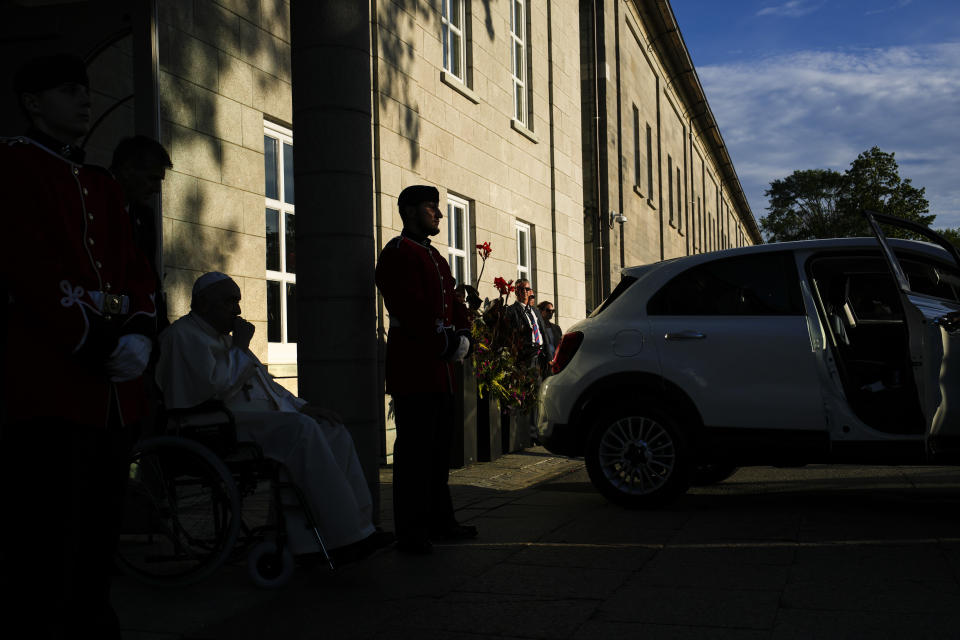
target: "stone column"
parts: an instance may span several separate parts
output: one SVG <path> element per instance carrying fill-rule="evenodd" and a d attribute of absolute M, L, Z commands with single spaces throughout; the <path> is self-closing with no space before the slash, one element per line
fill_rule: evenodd
<path fill-rule="evenodd" d="M 300 396 L 338 412 L 351 431 L 378 509 L 378 466 L 380 447 L 378 412 L 383 408 L 382 388 L 378 385 L 374 270 L 376 255 L 373 208 L 370 11 L 368 3 L 355 0 L 291 0 L 291 34 L 294 149 L 297 219 L 298 384 Z"/>

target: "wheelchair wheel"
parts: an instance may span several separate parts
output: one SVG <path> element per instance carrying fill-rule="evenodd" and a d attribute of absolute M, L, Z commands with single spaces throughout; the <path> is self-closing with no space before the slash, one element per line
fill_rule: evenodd
<path fill-rule="evenodd" d="M 160 436 L 143 440 L 136 446 L 131 460 L 123 523 L 118 549 L 117 565 L 126 573 L 150 585 L 176 587 L 195 583 L 212 574 L 225 560 L 236 544 L 241 523 L 240 498 L 231 473 L 212 451 L 196 442 L 180 437 Z"/>
<path fill-rule="evenodd" d="M 248 574 L 255 585 L 265 589 L 275 589 L 286 585 L 292 577 L 295 569 L 295 561 L 292 553 L 288 547 L 284 547 L 283 552 L 278 552 L 276 543 L 271 540 L 265 540 L 252 549 L 248 557 Z"/>

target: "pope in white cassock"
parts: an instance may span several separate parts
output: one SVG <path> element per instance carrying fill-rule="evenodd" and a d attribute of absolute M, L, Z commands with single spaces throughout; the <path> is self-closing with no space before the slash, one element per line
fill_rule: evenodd
<path fill-rule="evenodd" d="M 357 549 L 361 556 L 393 540 L 390 534 L 376 530 L 372 522 L 372 498 L 349 432 L 334 413 L 311 405 L 278 385 L 248 348 L 255 327 L 240 316 L 241 289 L 223 273 L 213 272 L 202 275 L 194 285 L 190 313 L 176 321 L 160 335 L 161 350 L 156 375 L 167 409 L 191 408 L 211 399 L 219 399 L 236 415 L 238 439 L 258 443 L 266 457 L 282 463 L 292 482 L 303 491 L 328 549 Z M 291 549 L 294 554 L 315 553 L 320 550 L 299 509 L 284 509 Z"/>

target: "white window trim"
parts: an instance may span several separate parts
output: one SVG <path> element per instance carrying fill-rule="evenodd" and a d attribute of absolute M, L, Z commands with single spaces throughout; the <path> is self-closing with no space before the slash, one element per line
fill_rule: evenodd
<path fill-rule="evenodd" d="M 450 76 L 465 85 L 467 81 L 466 74 L 467 63 L 466 58 L 466 36 L 465 32 L 466 6 L 466 0 L 442 0 L 441 17 L 441 45 L 444 49 L 443 54 L 446 58 L 443 62 L 443 69 Z M 459 58 L 461 66 L 459 70 L 452 69 L 453 57 L 452 38 L 448 38 L 444 43 L 444 35 L 445 31 L 459 36 Z M 459 23 L 462 27 L 456 27 L 448 18 L 455 9 L 459 14 Z"/>
<path fill-rule="evenodd" d="M 467 200 L 448 194 L 447 199 L 448 241 L 448 262 L 453 273 L 454 269 L 454 257 L 462 257 L 464 261 L 464 271 L 462 284 L 472 284 L 471 275 L 471 258 L 473 253 L 470 241 L 470 206 Z M 454 206 L 463 210 L 463 222 L 462 226 L 463 236 L 462 241 L 463 249 L 457 249 L 451 241 L 450 235 L 454 228 L 451 210 Z"/>
<path fill-rule="evenodd" d="M 515 229 L 517 257 L 516 263 L 517 271 L 517 276 L 516 280 L 526 279 L 532 283 L 532 250 L 531 225 L 519 221 L 515 221 Z M 525 252 L 529 264 L 523 266 L 520 262 L 520 257 L 524 252 L 521 251 L 521 231 L 525 232 L 526 241 Z"/>
<path fill-rule="evenodd" d="M 525 127 L 530 129 L 527 84 L 527 36 L 526 32 L 527 20 L 527 0 L 511 0 L 511 47 L 512 75 L 514 98 L 515 120 Z M 516 16 L 516 8 L 519 3 L 522 15 Z M 516 60 L 518 48 L 520 52 L 520 60 Z M 518 95 L 520 99 L 518 105 Z"/>
<path fill-rule="evenodd" d="M 296 284 L 296 274 L 285 273 L 286 247 L 286 213 L 295 214 L 295 206 L 277 199 L 265 198 L 265 208 L 279 210 L 279 235 L 281 271 L 265 270 L 265 280 L 280 282 L 281 343 L 269 342 L 267 358 L 269 364 L 288 364 L 297 362 L 297 344 L 287 342 L 287 284 Z M 283 153 L 282 143 L 293 144 L 292 131 L 279 125 L 264 121 L 264 135 L 278 139 L 278 196 L 282 196 L 284 189 Z"/>

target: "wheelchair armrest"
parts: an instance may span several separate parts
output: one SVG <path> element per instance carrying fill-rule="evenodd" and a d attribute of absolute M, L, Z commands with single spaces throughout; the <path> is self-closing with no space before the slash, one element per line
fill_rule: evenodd
<path fill-rule="evenodd" d="M 226 452 L 236 451 L 237 445 L 236 418 L 232 411 L 217 399 L 212 399 L 191 408 L 166 409 L 167 424 L 173 423 L 173 430 L 175 434 L 199 441 L 216 450 L 220 449 Z"/>

